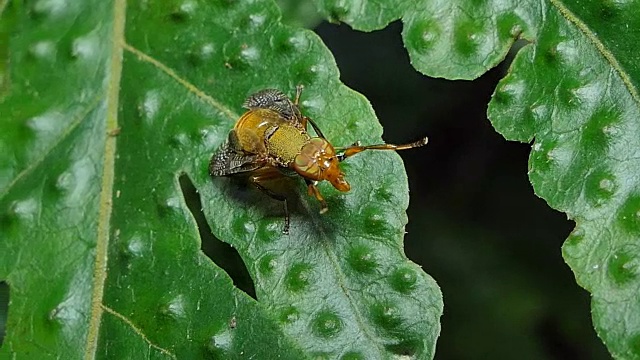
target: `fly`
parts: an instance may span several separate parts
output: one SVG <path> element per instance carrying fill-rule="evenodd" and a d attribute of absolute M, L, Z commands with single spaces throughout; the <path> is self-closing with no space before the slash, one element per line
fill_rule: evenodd
<path fill-rule="evenodd" d="M 266 89 L 249 96 L 242 106 L 249 110 L 243 114 L 229 133 L 227 140 L 212 156 L 209 168 L 210 176 L 215 177 L 248 174 L 250 182 L 260 190 L 271 197 L 284 203 L 285 221 L 283 233 L 287 234 L 290 226 L 290 219 L 286 197 L 267 188 L 263 183 L 288 176 L 300 176 L 305 180 L 309 194 L 319 201 L 321 214 L 328 210 L 328 206 L 317 186 L 319 182 L 326 180 L 343 193 L 351 189 L 339 164 L 346 159 L 365 150 L 388 150 L 399 151 L 424 146 L 429 141 L 426 137 L 418 141 L 402 145 L 382 144 L 363 146 L 357 142 L 351 146 L 335 148 L 327 139 L 314 121 L 300 112 L 299 101 L 303 86 L 297 86 L 294 101 L 277 89 Z M 307 130 L 309 124 L 314 129 L 316 136 L 312 137 Z"/>

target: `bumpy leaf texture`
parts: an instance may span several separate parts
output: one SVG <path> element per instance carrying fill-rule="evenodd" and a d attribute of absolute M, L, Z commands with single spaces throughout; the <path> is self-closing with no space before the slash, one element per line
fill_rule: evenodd
<path fill-rule="evenodd" d="M 591 292 L 594 326 L 612 354 L 617 358 L 640 359 L 640 303 L 638 295 L 640 280 L 640 137 L 639 107 L 640 63 L 637 56 L 637 45 L 640 39 L 640 2 L 636 1 L 448 1 L 375 1 L 317 0 L 327 16 L 363 30 L 377 29 L 401 17 L 404 24 L 403 38 L 414 66 L 425 74 L 439 77 L 473 79 L 502 60 L 515 39 L 521 38 L 530 41 L 517 55 L 508 75 L 500 83 L 489 106 L 489 116 L 495 128 L 508 139 L 529 142 L 535 139 L 530 159 L 530 179 L 536 192 L 554 208 L 563 211 L 576 222 L 576 227 L 563 247 L 563 256 L 576 275 L 577 282 Z"/>
<path fill-rule="evenodd" d="M 0 358 L 210 358 L 301 359 L 306 355 L 376 359 L 408 355 L 418 358 L 433 357 L 443 302 L 436 283 L 403 255 L 402 242 L 408 199 L 407 182 L 400 158 L 395 153 L 363 153 L 345 166 L 354 191 L 342 195 L 323 185 L 330 208 L 328 215 L 318 215 L 318 205 L 307 196 L 301 183 L 293 181 L 292 224 L 290 235 L 281 235 L 283 221 L 281 204 L 251 189 L 224 178 L 212 181 L 206 170 L 211 153 L 224 141 L 240 112 L 243 98 L 258 89 L 273 87 L 292 93 L 296 84 L 306 85 L 302 106 L 334 143 L 379 142 L 382 131 L 367 100 L 341 84 L 331 55 L 314 33 L 281 25 L 276 5 L 270 1 L 130 1 L 73 1 L 0 2 L 0 200 L 0 278 L 9 284 L 11 295 L 6 337 L 0 352 Z M 237 248 L 255 282 L 258 303 L 232 285 L 231 278 L 202 254 L 195 222 L 187 207 L 177 178 L 185 174 L 195 183 L 214 235 Z"/>

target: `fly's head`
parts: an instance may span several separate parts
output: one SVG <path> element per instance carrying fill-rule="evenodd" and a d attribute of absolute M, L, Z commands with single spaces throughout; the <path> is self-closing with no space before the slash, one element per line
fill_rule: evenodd
<path fill-rule="evenodd" d="M 328 180 L 338 191 L 346 192 L 350 190 L 350 185 L 344 178 L 344 174 L 340 168 L 340 158 L 337 154 L 333 146 L 325 139 L 318 137 L 311 139 L 308 143 L 303 146 L 300 152 L 295 158 L 293 165 L 293 169 L 304 178 L 314 181 Z"/>

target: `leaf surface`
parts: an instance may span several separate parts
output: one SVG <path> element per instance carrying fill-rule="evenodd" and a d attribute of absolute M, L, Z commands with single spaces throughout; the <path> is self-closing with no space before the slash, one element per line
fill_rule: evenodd
<path fill-rule="evenodd" d="M 576 227 L 563 246 L 563 256 L 575 274 L 578 283 L 592 293 L 593 325 L 615 358 L 640 359 L 640 304 L 636 293 L 640 284 L 640 152 L 639 97 L 640 71 L 636 46 L 640 37 L 640 3 L 636 1 L 485 1 L 368 1 L 316 0 L 325 15 L 361 30 L 379 29 L 394 20 L 402 19 L 404 26 L 402 35 L 414 66 L 427 75 L 452 79 L 474 79 L 503 59 L 515 39 L 522 38 L 530 41 L 517 55 L 508 75 L 500 83 L 489 106 L 489 116 L 495 128 L 508 139 L 526 142 L 534 141 L 529 163 L 529 176 L 536 192 L 554 208 L 564 212 L 576 222 Z"/>
<path fill-rule="evenodd" d="M 293 218 L 290 236 L 282 236 L 282 205 L 256 191 L 226 179 L 211 180 L 206 171 L 209 159 L 238 118 L 245 96 L 270 86 L 291 93 L 298 83 L 306 86 L 302 105 L 334 143 L 345 146 L 355 141 L 380 142 L 381 129 L 367 100 L 341 85 L 333 58 L 313 33 L 281 25 L 276 7 L 271 1 L 158 1 L 154 2 L 94 1 L 61 2 L 44 0 L 32 3 L 6 2 L 0 20 L 2 71 L 0 99 L 0 219 L 3 231 L 0 240 L 0 279 L 6 280 L 11 290 L 7 335 L 0 351 L 1 357 L 62 358 L 303 358 L 302 353 L 338 358 L 385 358 L 404 355 L 427 358 L 433 355 L 443 303 L 436 283 L 403 255 L 402 240 L 408 196 L 406 177 L 399 157 L 392 153 L 361 154 L 344 166 L 354 191 L 342 195 L 323 185 L 330 208 L 329 214 L 319 216 L 317 204 L 308 197 L 300 181 L 291 183 Z M 254 280 L 259 303 L 234 287 L 229 277 L 202 254 L 195 222 L 186 205 L 178 180 L 183 173 L 195 183 L 214 235 L 237 248 Z"/>

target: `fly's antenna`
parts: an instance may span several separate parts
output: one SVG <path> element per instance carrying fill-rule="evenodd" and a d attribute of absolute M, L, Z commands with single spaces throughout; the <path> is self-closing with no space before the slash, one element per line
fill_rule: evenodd
<path fill-rule="evenodd" d="M 368 150 L 388 150 L 397 151 L 404 150 L 421 147 L 428 143 L 428 137 L 425 137 L 417 141 L 405 144 L 396 145 L 394 144 L 379 144 L 363 146 L 357 142 L 349 147 L 341 148 L 337 148 L 335 149 L 341 153 L 338 156 L 339 161 L 343 161 L 345 159 L 363 151 Z"/>

